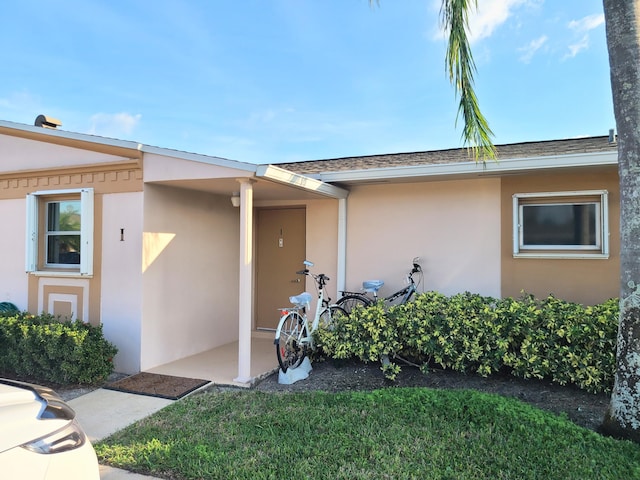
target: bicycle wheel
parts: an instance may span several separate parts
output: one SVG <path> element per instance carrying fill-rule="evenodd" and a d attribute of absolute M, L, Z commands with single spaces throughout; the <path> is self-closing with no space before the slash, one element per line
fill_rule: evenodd
<path fill-rule="evenodd" d="M 335 305 L 331 305 L 330 307 L 324 309 L 319 318 L 319 326 L 325 328 L 332 329 L 333 321 L 336 317 L 341 315 L 346 317 L 348 314 L 345 309 L 340 306 Z"/>
<path fill-rule="evenodd" d="M 275 339 L 276 351 L 278 362 L 282 371 L 286 373 L 289 368 L 295 368 L 299 366 L 303 360 L 306 354 L 308 332 L 302 316 L 296 312 L 290 312 L 282 317 L 277 327 Z"/>
<path fill-rule="evenodd" d="M 348 294 L 339 299 L 335 304 L 348 314 L 353 310 L 356 306 L 365 307 L 373 305 L 373 301 L 369 298 L 364 295 L 358 294 Z"/>

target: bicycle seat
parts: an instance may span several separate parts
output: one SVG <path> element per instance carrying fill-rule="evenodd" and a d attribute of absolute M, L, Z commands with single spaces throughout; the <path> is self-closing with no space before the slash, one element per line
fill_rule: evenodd
<path fill-rule="evenodd" d="M 307 292 L 303 292 L 303 293 L 294 296 L 290 296 L 289 299 L 291 303 L 297 306 L 305 306 L 309 304 L 312 298 L 311 294 Z"/>
<path fill-rule="evenodd" d="M 370 280 L 368 281 L 364 281 L 362 285 L 363 285 L 363 289 L 367 292 L 376 292 L 384 285 L 384 281 L 380 280 Z"/>

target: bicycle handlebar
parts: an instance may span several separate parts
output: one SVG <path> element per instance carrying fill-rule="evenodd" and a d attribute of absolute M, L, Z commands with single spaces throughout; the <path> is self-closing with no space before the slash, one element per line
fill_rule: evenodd
<path fill-rule="evenodd" d="M 301 275 L 309 275 L 313 277 L 318 282 L 323 284 L 330 280 L 330 278 L 324 274 L 315 274 L 311 273 L 308 269 L 304 269 L 306 270 L 297 271 L 296 274 Z"/>

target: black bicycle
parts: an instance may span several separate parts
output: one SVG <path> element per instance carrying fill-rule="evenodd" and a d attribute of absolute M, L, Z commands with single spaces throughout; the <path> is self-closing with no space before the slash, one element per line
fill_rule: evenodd
<path fill-rule="evenodd" d="M 336 301 L 336 305 L 342 308 L 345 312 L 350 313 L 355 306 L 367 307 L 375 304 L 378 300 L 378 291 L 384 285 L 384 281 L 380 280 L 363 281 L 363 292 L 341 292 L 343 296 Z M 407 276 L 407 285 L 403 288 L 392 294 L 382 299 L 387 306 L 398 304 L 404 304 L 410 301 L 416 293 L 418 286 L 423 282 L 423 272 L 419 262 L 419 257 L 415 257 L 412 262 L 412 267 Z"/>

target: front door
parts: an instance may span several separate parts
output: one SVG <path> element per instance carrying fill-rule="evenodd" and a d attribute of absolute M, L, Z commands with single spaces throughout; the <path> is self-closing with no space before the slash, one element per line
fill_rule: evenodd
<path fill-rule="evenodd" d="M 304 268 L 306 237 L 306 215 L 305 208 L 288 208 L 260 209 L 256 212 L 257 219 L 256 225 L 257 233 L 257 269 L 256 325 L 258 329 L 276 329 L 279 319 L 279 308 L 284 308 L 290 306 L 289 297 L 301 293 L 305 286 L 305 278 L 294 273 Z"/>

